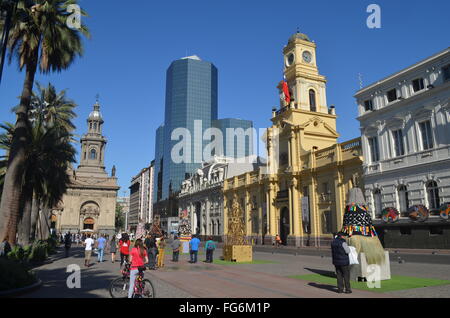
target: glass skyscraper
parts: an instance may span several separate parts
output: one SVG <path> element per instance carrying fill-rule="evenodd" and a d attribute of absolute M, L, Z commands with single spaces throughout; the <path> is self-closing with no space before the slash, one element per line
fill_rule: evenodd
<path fill-rule="evenodd" d="M 164 141 L 164 125 L 161 125 L 156 131 L 155 145 L 154 176 L 153 198 L 153 202 L 156 202 L 162 199 L 162 181 L 163 180 L 162 175 L 164 166 L 163 163 Z"/>
<path fill-rule="evenodd" d="M 158 172 L 162 170 L 162 197 L 155 200 L 166 199 L 169 195 L 169 189 L 177 192 L 186 176 L 201 167 L 201 161 L 203 148 L 208 142 L 203 140 L 203 132 L 212 126 L 212 121 L 217 119 L 218 107 L 217 95 L 218 85 L 218 72 L 216 67 L 210 62 L 203 61 L 195 55 L 172 62 L 166 73 L 166 92 L 165 115 L 162 158 L 159 163 L 156 157 L 155 183 L 157 182 Z M 172 140 L 172 132 L 178 128 L 186 128 L 189 132 L 191 137 L 190 154 L 190 162 L 175 163 L 172 159 L 171 154 L 173 148 L 182 139 Z M 201 121 L 201 130 L 194 134 L 194 124 L 196 120 Z M 195 162 L 194 157 L 200 157 L 200 162 Z M 155 147 L 160 147 L 158 141 Z M 197 136 L 197 142 L 193 139 Z M 157 185 L 154 191 L 158 191 Z M 155 158 L 157 155 L 155 150 Z"/>
<path fill-rule="evenodd" d="M 233 118 L 227 118 L 223 119 L 213 120 L 213 126 L 221 130 L 223 137 L 223 153 L 218 155 L 225 155 L 226 157 L 237 158 L 247 157 L 253 154 L 253 146 L 254 138 L 253 125 L 252 121 Z M 227 131 L 228 127 L 232 130 Z"/>

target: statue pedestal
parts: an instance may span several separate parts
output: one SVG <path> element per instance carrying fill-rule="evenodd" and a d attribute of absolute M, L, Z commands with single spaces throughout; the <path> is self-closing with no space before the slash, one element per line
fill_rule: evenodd
<path fill-rule="evenodd" d="M 381 265 L 373 264 L 375 265 L 368 265 L 364 253 L 359 253 L 358 258 L 359 264 L 351 265 L 350 270 L 350 279 L 353 280 L 360 281 L 387 280 L 391 279 L 389 252 L 385 250 L 385 262 Z"/>
<path fill-rule="evenodd" d="M 252 260 L 252 246 L 248 245 L 227 245 L 223 247 L 223 253 L 224 259 L 225 261 L 244 262 L 251 262 Z"/>

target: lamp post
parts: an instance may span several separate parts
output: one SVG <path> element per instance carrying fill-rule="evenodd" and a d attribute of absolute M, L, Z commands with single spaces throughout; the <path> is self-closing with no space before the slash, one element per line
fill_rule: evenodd
<path fill-rule="evenodd" d="M 2 31 L 2 35 L 0 45 L 0 84 L 1 84 L 3 69 L 6 54 L 7 44 L 11 27 L 12 18 L 15 11 L 17 7 L 18 0 L 2 0 L 0 3 L 0 16 L 5 16 L 5 22 L 4 27 Z"/>

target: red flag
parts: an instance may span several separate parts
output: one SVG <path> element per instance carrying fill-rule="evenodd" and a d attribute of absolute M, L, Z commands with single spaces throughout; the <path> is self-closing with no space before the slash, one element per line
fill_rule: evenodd
<path fill-rule="evenodd" d="M 291 98 L 290 96 L 289 89 L 289 88 L 285 78 L 284 77 L 282 89 L 283 91 L 285 101 L 289 106 Z"/>

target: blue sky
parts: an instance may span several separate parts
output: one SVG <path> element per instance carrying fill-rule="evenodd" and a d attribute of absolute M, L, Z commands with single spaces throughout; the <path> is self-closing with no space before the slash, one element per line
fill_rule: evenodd
<path fill-rule="evenodd" d="M 96 93 L 100 94 L 101 111 L 105 120 L 104 133 L 108 140 L 106 156 L 106 165 L 109 172 L 115 163 L 121 188 L 119 194 L 129 193 L 130 179 L 153 160 L 155 130 L 164 120 L 165 73 L 171 62 L 184 56 L 195 54 L 215 64 L 219 71 L 219 118 L 234 117 L 253 120 L 256 128 L 270 127 L 271 108 L 278 104 L 277 83 L 282 79 L 283 47 L 298 27 L 316 42 L 319 72 L 327 77 L 327 103 L 336 105 L 340 142 L 360 136 L 356 105 L 353 95 L 359 88 L 358 73 L 362 74 L 365 86 L 450 46 L 450 18 L 450 2 L 446 0 L 412 1 L 401 0 L 334 0 L 296 1 L 230 0 L 151 1 L 83 0 L 79 3 L 90 15 L 82 21 L 90 28 L 92 38 L 85 41 L 85 55 L 66 72 L 46 76 L 38 75 L 36 80 L 44 84 L 50 81 L 59 89 L 68 89 L 68 96 L 76 101 L 78 117 L 75 122 L 79 135 L 86 131 L 86 119 L 94 104 Z M 14 63 L 4 70 L 4 77 L 0 89 L 0 121 L 14 121 L 15 117 L 9 109 L 18 103 L 24 77 Z M 370 29 L 366 27 L 367 6 L 373 2 L 381 6 L 382 29 Z"/>

